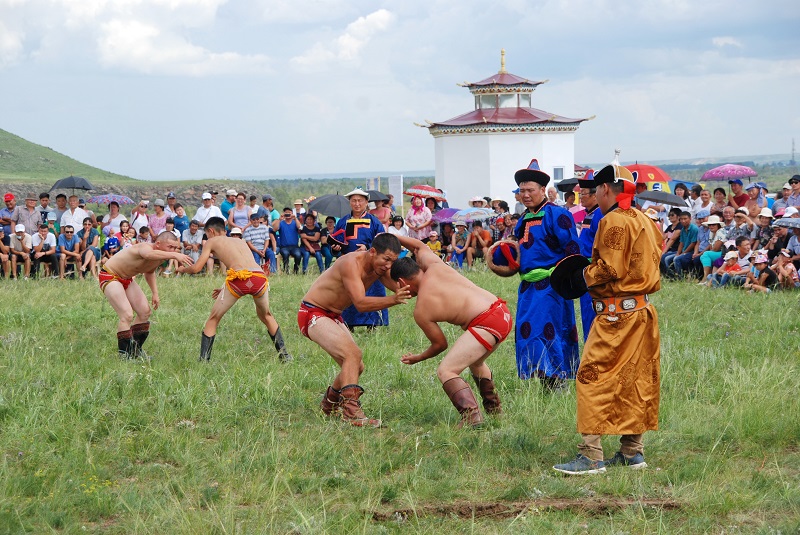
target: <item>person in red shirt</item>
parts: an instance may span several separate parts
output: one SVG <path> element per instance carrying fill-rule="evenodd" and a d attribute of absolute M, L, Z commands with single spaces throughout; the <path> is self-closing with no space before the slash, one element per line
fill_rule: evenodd
<path fill-rule="evenodd" d="M 728 181 L 732 191 L 728 195 L 729 206 L 735 208 L 744 207 L 750 197 L 743 189 L 743 182 L 739 179 L 734 179 Z"/>

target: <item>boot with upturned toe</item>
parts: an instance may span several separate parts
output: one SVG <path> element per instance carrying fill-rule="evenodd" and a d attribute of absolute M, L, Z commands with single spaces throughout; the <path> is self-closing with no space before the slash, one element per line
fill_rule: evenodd
<path fill-rule="evenodd" d="M 361 407 L 360 398 L 364 392 L 363 388 L 355 384 L 343 386 L 340 392 L 340 400 L 341 418 L 352 425 L 360 427 L 372 427 L 376 428 L 381 427 L 381 420 L 367 417 Z"/>
<path fill-rule="evenodd" d="M 442 385 L 445 392 L 462 417 L 456 428 L 460 429 L 466 426 L 476 428 L 482 426 L 484 421 L 476 400 L 474 394 L 464 379 L 460 377 L 456 377 L 447 381 Z"/>

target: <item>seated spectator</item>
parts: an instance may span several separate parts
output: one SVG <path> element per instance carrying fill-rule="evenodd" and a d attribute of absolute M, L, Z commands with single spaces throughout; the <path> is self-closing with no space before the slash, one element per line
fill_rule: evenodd
<path fill-rule="evenodd" d="M 439 240 L 438 232 L 432 231 L 429 236 L 429 240 L 427 244 L 428 248 L 435 253 L 440 257 L 444 256 L 443 255 L 442 244 Z"/>
<path fill-rule="evenodd" d="M 713 274 L 707 275 L 707 286 L 713 288 L 717 288 L 728 284 L 732 275 L 742 273 L 742 269 L 737 262 L 737 252 L 735 251 L 728 251 L 725 255 L 723 265 L 716 269 Z"/>
<path fill-rule="evenodd" d="M 787 249 L 791 236 L 788 228 L 781 226 L 773 226 L 773 234 L 769 241 L 764 248 L 767 252 L 768 256 L 772 262 L 778 257 L 782 250 Z"/>
<path fill-rule="evenodd" d="M 697 225 L 689 223 L 689 230 L 693 225 L 697 230 L 696 246 L 693 252 L 689 253 L 684 253 L 675 257 L 673 264 L 678 277 L 682 278 L 688 275 L 694 275 L 699 274 L 702 270 L 702 265 L 701 258 L 702 254 L 708 250 L 710 246 L 710 228 L 704 224 L 709 218 L 709 210 L 702 209 L 695 214 Z"/>
<path fill-rule="evenodd" d="M 109 258 L 121 250 L 121 245 L 119 239 L 114 236 L 110 236 L 105 242 L 102 248 L 102 255 L 100 263 L 102 265 Z"/>
<path fill-rule="evenodd" d="M 714 262 L 718 259 L 722 257 L 725 252 L 724 245 L 727 240 L 727 234 L 718 215 L 711 215 L 702 225 L 708 229 L 708 235 L 707 240 L 710 246 L 699 256 L 699 262 L 703 271 L 703 279 L 700 285 L 705 284 L 712 271 Z"/>
<path fill-rule="evenodd" d="M 790 260 L 796 267 L 800 268 L 800 229 L 796 228 L 792 228 L 792 235 L 788 241 L 787 248 L 791 254 Z"/>
<path fill-rule="evenodd" d="M 137 243 L 153 243 L 153 239 L 150 227 L 142 226 L 139 231 L 137 238 Z"/>
<path fill-rule="evenodd" d="M 777 274 L 779 285 L 785 289 L 793 289 L 800 288 L 800 277 L 796 268 L 790 259 L 791 253 L 788 249 L 784 249 L 779 254 L 773 269 Z"/>
<path fill-rule="evenodd" d="M 191 257 L 193 261 L 197 261 L 199 257 L 202 244 L 203 234 L 199 229 L 199 222 L 193 219 L 190 223 L 189 228 L 183 232 L 181 239 L 183 247 L 183 253 Z"/>
<path fill-rule="evenodd" d="M 4 243 L 6 237 L 5 234 L 5 230 L 3 225 L 0 225 L 0 265 L 2 265 L 3 273 L 6 279 L 9 279 L 11 274 L 10 251 L 10 247 Z"/>
<path fill-rule="evenodd" d="M 483 258 L 491 245 L 491 235 L 488 230 L 484 230 L 481 221 L 474 221 L 472 225 L 472 230 L 469 236 L 467 246 L 467 253 L 466 255 L 468 267 L 472 267 L 474 259 Z"/>
<path fill-rule="evenodd" d="M 754 260 L 750 271 L 747 275 L 743 287 L 751 292 L 756 292 L 769 293 L 777 286 L 778 280 L 776 273 L 769 267 L 768 257 L 763 254 L 757 256 Z"/>
<path fill-rule="evenodd" d="M 739 208 L 735 210 L 734 221 L 735 227 L 728 232 L 728 240 L 734 239 L 734 240 L 742 236 L 750 237 L 755 227 L 753 221 L 750 217 L 746 208 Z"/>
<path fill-rule="evenodd" d="M 452 236 L 454 232 L 453 224 L 448 222 L 441 224 L 441 232 L 439 236 L 442 243 L 443 253 L 444 258 L 447 258 L 447 251 L 452 242 Z"/>
<path fill-rule="evenodd" d="M 137 243 L 137 232 L 134 227 L 130 226 L 124 234 L 123 238 L 120 243 L 121 243 L 121 248 L 124 249 L 133 245 Z"/>
<path fill-rule="evenodd" d="M 679 240 L 682 228 L 679 219 L 681 212 L 681 208 L 672 208 L 668 213 L 669 224 L 662 232 L 664 243 L 663 247 L 664 251 L 661 256 L 660 267 L 661 275 L 668 276 L 671 272 L 672 263 L 677 253 L 680 242 Z"/>
<path fill-rule="evenodd" d="M 491 234 L 491 239 L 492 243 L 508 238 L 512 234 L 513 230 L 511 223 L 511 214 L 507 213 L 497 217 L 494 222 Z"/>
<path fill-rule="evenodd" d="M 43 262 L 45 265 L 45 276 L 55 275 L 58 271 L 58 263 L 56 255 L 56 237 L 48 231 L 48 225 L 40 223 L 37 233 L 31 237 L 31 243 L 33 250 L 31 254 L 32 260 L 33 275 L 39 275 L 39 267 Z"/>
<path fill-rule="evenodd" d="M 671 265 L 667 266 L 667 271 L 666 276 L 672 278 L 684 278 L 684 273 L 683 267 L 687 267 L 691 264 L 698 245 L 698 238 L 699 230 L 698 226 L 692 223 L 692 214 L 688 211 L 682 211 L 679 218 L 682 229 L 679 238 L 679 244 L 678 249 Z M 680 258 L 680 263 L 677 262 Z"/>
<path fill-rule="evenodd" d="M 243 239 L 243 234 L 241 228 L 236 227 L 230 231 L 230 237 L 241 239 Z"/>
<path fill-rule="evenodd" d="M 459 222 L 455 224 L 455 230 L 453 234 L 451 244 L 448 248 L 448 252 L 451 253 L 451 261 L 455 261 L 459 269 L 463 267 L 463 262 L 466 255 L 467 247 L 467 242 L 469 238 L 469 234 L 467 231 L 466 224 Z"/>
<path fill-rule="evenodd" d="M 771 225 L 773 220 L 773 215 L 770 209 L 765 207 L 760 210 L 758 216 L 757 221 L 758 221 L 750 236 L 752 241 L 752 246 L 756 251 L 767 247 L 773 235 L 774 230 Z"/>
<path fill-rule="evenodd" d="M 116 201 L 113 201 L 108 204 L 109 213 L 102 218 L 101 229 L 105 230 L 106 228 L 110 228 L 110 235 L 113 235 L 120 231 L 120 226 L 123 221 L 127 222 L 127 218 L 121 213 L 119 205 Z"/>
<path fill-rule="evenodd" d="M 341 254 L 341 251 L 334 251 L 328 242 L 327 237 L 335 231 L 336 218 L 332 216 L 328 216 L 325 221 L 325 227 L 321 229 L 320 233 L 321 237 L 321 250 L 324 260 L 325 269 L 330 268 L 334 258 L 338 258 Z M 404 220 L 400 217 L 401 226 Z M 389 232 L 391 232 L 392 226 L 389 227 Z"/>
<path fill-rule="evenodd" d="M 300 240 L 299 234 L 302 224 L 296 216 L 291 207 L 285 207 L 283 211 L 283 216 L 281 220 L 273 222 L 273 228 L 278 234 L 277 242 L 282 259 L 283 271 L 288 274 L 289 266 L 289 257 L 294 258 L 294 273 L 298 274 L 302 255 L 299 245 Z M 297 208 L 302 209 L 302 200 Z"/>
<path fill-rule="evenodd" d="M 25 232 L 25 225 L 17 223 L 14 228 L 15 232 L 11 235 L 10 242 L 11 266 L 11 270 L 15 278 L 18 278 L 18 272 L 17 265 L 22 263 L 23 269 L 23 274 L 25 280 L 29 279 L 31 266 L 32 237 Z"/>
<path fill-rule="evenodd" d="M 305 216 L 303 225 L 300 232 L 302 259 L 302 274 L 306 274 L 310 256 L 314 255 L 318 265 L 319 272 L 322 273 L 324 268 L 321 251 L 321 230 L 319 226 L 316 222 L 316 215 L 309 210 Z"/>
<path fill-rule="evenodd" d="M 88 266 L 89 271 L 91 275 L 97 277 L 99 269 L 97 265 L 101 258 L 99 242 L 100 238 L 99 233 L 93 226 L 90 218 L 85 218 L 83 222 L 82 229 L 77 232 L 76 236 L 80 241 L 81 262 L 80 267 L 80 274 L 83 279 Z"/>
<path fill-rule="evenodd" d="M 714 201 L 711 205 L 710 210 L 710 215 L 717 215 L 721 217 L 725 207 L 728 206 L 726 192 L 724 188 L 719 187 L 714 189 L 713 193 Z"/>
<path fill-rule="evenodd" d="M 64 279 L 67 273 L 66 268 L 66 264 L 71 263 L 75 266 L 79 266 L 81 261 L 80 248 L 80 240 L 75 234 L 73 225 L 65 225 L 63 229 L 63 233 L 58 237 L 57 244 L 59 255 L 59 275 L 60 279 Z"/>
<path fill-rule="evenodd" d="M 270 228 L 262 222 L 262 217 L 257 212 L 250 215 L 250 225 L 244 232 L 244 239 L 253 254 L 254 261 L 266 272 L 267 268 L 271 274 L 277 272 L 276 244 Z"/>

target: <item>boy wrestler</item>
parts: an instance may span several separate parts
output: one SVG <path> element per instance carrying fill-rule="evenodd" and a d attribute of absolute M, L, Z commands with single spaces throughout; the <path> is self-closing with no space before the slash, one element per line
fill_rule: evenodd
<path fill-rule="evenodd" d="M 153 244 L 145 243 L 133 245 L 121 251 L 107 260 L 99 272 L 98 279 L 101 290 L 119 317 L 117 329 L 118 349 L 120 356 L 124 358 L 132 358 L 145 357 L 142 347 L 149 334 L 151 309 L 143 292 L 133 277 L 142 273 L 150 289 L 153 309 L 157 309 L 159 305 L 159 297 L 156 282 L 155 270 L 166 260 L 174 259 L 183 265 L 191 265 L 193 261 L 186 255 L 179 253 L 181 245 L 172 233 L 164 233 Z"/>
<path fill-rule="evenodd" d="M 204 242 L 202 252 L 196 263 L 189 267 L 179 267 L 177 272 L 194 274 L 199 272 L 212 255 L 228 268 L 225 287 L 213 290 L 212 296 L 216 301 L 212 307 L 210 315 L 202 331 L 200 361 L 209 361 L 218 324 L 227 311 L 244 295 L 253 295 L 258 318 L 264 323 L 279 353 L 279 357 L 282 362 L 287 362 L 293 359 L 285 347 L 281 330 L 269 307 L 268 291 L 269 287 L 267 276 L 255 261 L 249 247 L 242 239 L 226 237 L 226 221 L 218 217 L 211 217 L 206 221 L 204 230 L 208 240 Z"/>
<path fill-rule="evenodd" d="M 461 415 L 458 429 L 465 425 L 476 427 L 484 422 L 472 390 L 460 375 L 468 366 L 477 385 L 487 414 L 501 413 L 501 404 L 492 379 L 492 372 L 484 361 L 508 335 L 513 329 L 511 315 L 504 301 L 474 284 L 445 263 L 421 241 L 401 236 L 399 241 L 415 255 L 416 262 L 408 257 L 398 260 L 391 268 L 391 279 L 411 289 L 411 295 L 417 297 L 414 313 L 414 319 L 431 342 L 430 347 L 420 354 L 406 354 L 400 359 L 403 363 L 411 365 L 438 355 L 449 346 L 438 322 L 446 322 L 459 326 L 466 331 L 442 360 L 437 370 L 437 374 L 447 395 Z"/>
<path fill-rule="evenodd" d="M 365 417 L 359 399 L 365 390 L 357 382 L 364 369 L 361 351 L 353 339 L 341 315 L 344 309 L 353 304 L 360 313 L 381 310 L 394 305 L 405 303 L 410 296 L 408 287 L 398 288 L 388 275 L 400 252 L 400 243 L 394 235 L 383 232 L 375 237 L 369 250 L 352 252 L 342 256 L 318 277 L 302 300 L 298 316 L 298 324 L 302 334 L 318 344 L 331 356 L 341 369 L 322 399 L 321 408 L 327 416 L 339 415 L 345 421 L 355 426 L 365 426 L 380 427 L 382 421 Z M 372 286 L 378 279 L 396 295 L 382 297 L 366 296 L 366 289 Z"/>

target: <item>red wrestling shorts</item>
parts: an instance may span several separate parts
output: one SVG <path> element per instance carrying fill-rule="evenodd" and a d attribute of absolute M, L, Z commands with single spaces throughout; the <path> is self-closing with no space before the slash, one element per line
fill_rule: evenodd
<path fill-rule="evenodd" d="M 493 346 L 488 343 L 480 334 L 475 331 L 475 327 L 488 331 L 496 340 L 495 345 L 503 341 L 511 331 L 513 327 L 510 312 L 504 300 L 498 298 L 496 302 L 491 305 L 489 309 L 475 317 L 466 328 L 487 350 L 492 350 Z"/>
<path fill-rule="evenodd" d="M 345 325 L 344 320 L 341 315 L 316 306 L 305 301 L 302 301 L 298 315 L 298 325 L 302 334 L 309 338 L 308 329 L 316 323 L 317 318 L 322 317 L 326 317 L 341 325 Z"/>
<path fill-rule="evenodd" d="M 99 272 L 98 278 L 101 291 L 104 292 L 106 286 L 110 283 L 114 281 L 120 282 L 126 291 L 133 280 L 132 278 L 123 279 L 109 270 L 104 266 Z"/>
<path fill-rule="evenodd" d="M 268 277 L 262 272 L 258 271 L 242 270 L 236 271 L 228 268 L 226 280 L 226 287 L 235 297 L 240 298 L 246 295 L 251 295 L 255 298 L 261 297 L 268 289 Z"/>

